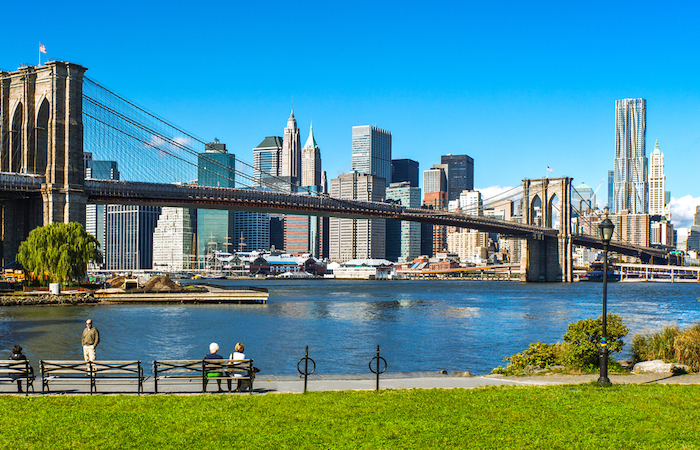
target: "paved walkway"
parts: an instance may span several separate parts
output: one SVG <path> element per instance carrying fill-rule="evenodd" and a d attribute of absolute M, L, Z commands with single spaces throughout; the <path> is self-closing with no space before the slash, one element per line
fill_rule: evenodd
<path fill-rule="evenodd" d="M 522 386 L 533 385 L 576 384 L 586 383 L 597 380 L 598 374 L 584 375 L 570 375 L 558 374 L 520 377 L 512 376 L 488 375 L 472 377 L 453 376 L 430 372 L 413 372 L 411 373 L 387 373 L 380 377 L 379 389 L 444 389 L 461 388 L 466 389 L 494 385 Z M 331 374 L 310 376 L 307 385 L 307 391 L 375 390 L 376 386 L 376 377 L 369 374 Z M 628 375 L 609 375 L 612 384 L 700 384 L 700 374 L 694 374 L 673 376 L 669 374 L 630 374 Z M 274 376 L 258 375 L 254 384 L 255 394 L 272 393 L 302 393 L 304 389 L 304 379 L 294 375 Z M 194 379 L 190 381 L 158 382 L 158 393 L 189 395 L 201 393 L 201 380 Z M 70 383 L 55 381 L 50 384 L 52 395 L 85 395 L 90 393 L 89 382 L 78 380 Z M 110 380 L 97 381 L 98 394 L 137 394 L 137 383 L 130 381 L 121 381 L 116 384 Z M 17 394 L 15 384 L 7 382 L 0 384 L 0 394 Z M 144 394 L 152 394 L 155 390 L 153 379 L 149 376 L 144 384 Z M 41 395 L 41 379 L 37 378 L 34 383 L 35 391 L 34 395 Z M 217 390 L 217 383 L 211 380 L 206 391 L 214 394 Z M 226 391 L 226 381 L 221 385 Z"/>

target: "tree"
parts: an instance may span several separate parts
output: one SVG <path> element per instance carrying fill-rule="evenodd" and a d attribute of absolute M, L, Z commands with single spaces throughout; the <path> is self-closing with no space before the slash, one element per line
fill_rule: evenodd
<path fill-rule="evenodd" d="M 599 366 L 598 357 L 602 334 L 602 316 L 596 319 L 588 319 L 582 320 L 569 324 L 564 340 L 570 347 L 569 359 L 568 364 L 583 367 L 591 366 L 595 367 Z M 622 350 L 624 344 L 623 339 L 627 334 L 629 330 L 624 324 L 621 317 L 615 314 L 607 313 L 607 333 L 608 349 L 609 353 L 618 352 Z"/>
<path fill-rule="evenodd" d="M 81 224 L 73 222 L 71 223 L 56 223 L 34 229 L 30 232 L 28 237 L 20 246 L 17 259 L 28 272 L 32 272 L 43 283 L 50 281 L 76 281 L 85 277 L 88 262 L 102 263 L 102 254 L 99 249 L 99 243 L 94 236 L 86 232 Z"/>

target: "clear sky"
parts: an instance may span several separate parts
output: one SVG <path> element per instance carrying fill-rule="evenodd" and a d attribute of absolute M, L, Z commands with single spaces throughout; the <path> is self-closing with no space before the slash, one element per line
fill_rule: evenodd
<path fill-rule="evenodd" d="M 218 137 L 239 158 L 252 163 L 252 150 L 266 135 L 282 135 L 292 104 L 305 142 L 311 120 L 329 179 L 351 169 L 351 126 L 374 124 L 393 133 L 393 157 L 417 159 L 422 171 L 439 162 L 441 154 L 468 154 L 475 159 L 475 187 L 517 186 L 523 178 L 545 177 L 547 165 L 554 170 L 549 176 L 569 176 L 596 189 L 614 166 L 614 100 L 633 96 L 647 99 L 647 157 L 657 139 L 665 158 L 666 186 L 673 196 L 672 213 L 676 225 L 687 226 L 688 215 L 700 201 L 700 184 L 695 177 L 700 167 L 700 6 L 693 2 L 348 2 L 221 2 L 139 1 L 101 2 L 76 0 L 69 2 L 8 2 L 2 6 L 4 43 L 0 47 L 0 70 L 14 70 L 22 63 L 37 64 L 39 40 L 44 44 L 51 59 L 75 62 L 88 68 L 87 76 L 207 141 Z M 599 201 L 607 199 L 607 182 L 598 191 Z"/>

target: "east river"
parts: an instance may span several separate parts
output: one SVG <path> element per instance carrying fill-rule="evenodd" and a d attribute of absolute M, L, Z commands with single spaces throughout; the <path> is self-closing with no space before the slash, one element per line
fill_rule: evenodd
<path fill-rule="evenodd" d="M 553 343 L 561 340 L 569 322 L 601 315 L 602 283 L 528 284 L 514 282 L 289 280 L 285 281 L 217 280 L 221 284 L 236 286 L 257 286 L 269 288 L 270 297 L 267 305 L 117 305 L 0 307 L 0 357 L 4 351 L 9 356 L 12 344 L 19 343 L 37 370 L 39 359 L 82 359 L 80 337 L 86 318 L 92 318 L 102 337 L 97 351 L 98 359 L 141 359 L 148 374 L 154 359 L 200 359 L 207 353 L 210 341 L 218 342 L 224 357 L 231 353 L 236 342 L 244 342 L 246 354 L 267 374 L 293 374 L 306 346 L 317 365 L 317 373 L 345 373 L 366 372 L 378 344 L 391 372 L 426 371 L 467 371 L 482 375 L 503 364 L 503 358 L 523 350 L 533 341 Z M 630 343 L 633 335 L 658 331 L 668 325 L 687 326 L 700 321 L 700 283 L 608 283 L 608 311 L 620 315 L 630 330 L 621 358 L 630 357 Z"/>

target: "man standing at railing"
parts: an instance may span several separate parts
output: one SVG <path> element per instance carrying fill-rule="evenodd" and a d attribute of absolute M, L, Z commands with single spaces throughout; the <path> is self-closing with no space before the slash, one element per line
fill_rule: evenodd
<path fill-rule="evenodd" d="M 92 319 L 87 319 L 86 323 L 86 327 L 83 331 L 82 336 L 82 341 L 84 360 L 87 361 L 95 361 L 95 349 L 99 342 L 99 333 L 97 329 L 92 326 Z"/>

